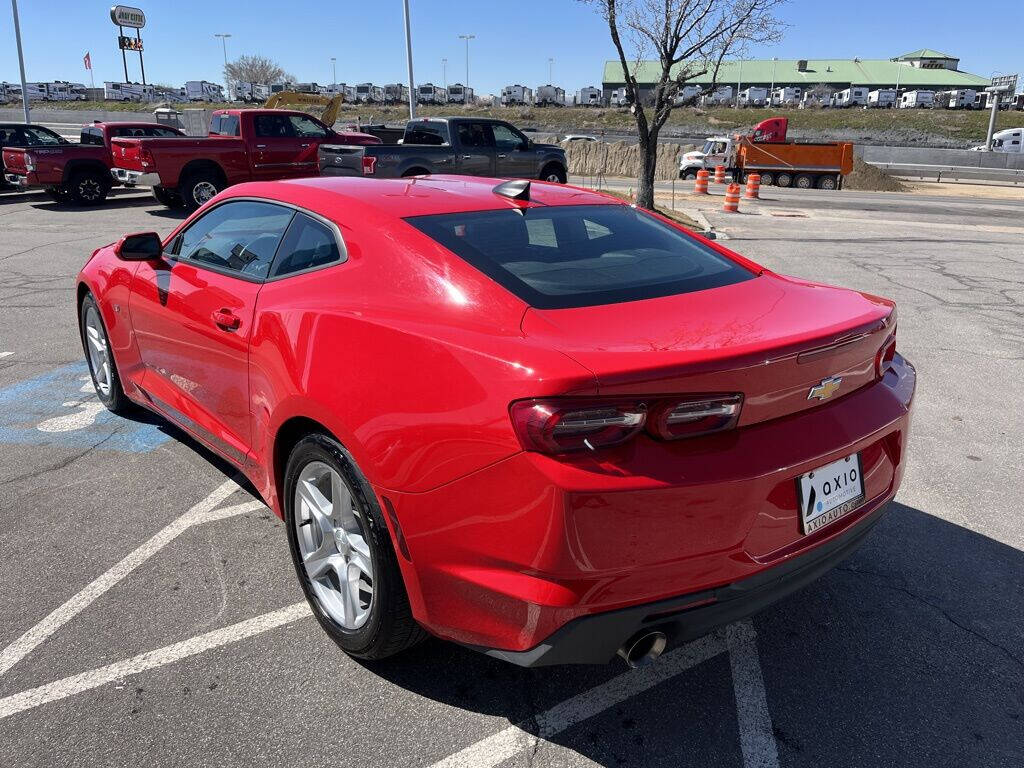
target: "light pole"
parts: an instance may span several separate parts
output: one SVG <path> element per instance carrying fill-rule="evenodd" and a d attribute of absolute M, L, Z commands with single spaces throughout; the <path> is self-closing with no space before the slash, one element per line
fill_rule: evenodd
<path fill-rule="evenodd" d="M 549 70 L 549 74 L 548 83 L 553 85 L 553 65 L 554 59 L 551 57 L 548 58 Z"/>
<path fill-rule="evenodd" d="M 448 62 L 447 58 L 441 58 L 442 74 L 443 86 L 447 91 L 447 78 L 446 71 Z"/>
<path fill-rule="evenodd" d="M 24 118 L 26 124 L 30 124 L 30 112 L 23 55 L 17 4 L 16 0 L 12 0 L 12 6 L 13 18 L 20 72 Z"/>
<path fill-rule="evenodd" d="M 737 90 L 735 102 L 735 108 L 739 109 L 740 103 L 740 91 L 741 87 L 742 75 L 743 60 L 741 58 L 739 61 L 739 67 L 737 83 Z"/>
<path fill-rule="evenodd" d="M 232 36 L 230 33 L 215 33 L 214 37 L 221 39 L 222 43 L 224 66 L 224 73 L 225 83 L 227 87 L 227 96 L 228 100 L 231 100 L 231 87 L 227 69 L 226 43 L 226 39 Z"/>
<path fill-rule="evenodd" d="M 773 105 L 773 96 L 775 81 L 776 71 L 776 67 L 778 59 L 777 57 L 772 57 L 773 64 L 771 81 L 771 85 L 768 96 L 768 101 L 769 105 Z"/>
<path fill-rule="evenodd" d="M 466 70 L 464 87 L 465 89 L 464 94 L 468 96 L 469 80 L 469 41 L 475 38 L 475 34 L 460 34 L 459 39 L 465 40 L 465 68 Z M 463 100 L 467 103 L 468 103 L 468 100 Z"/>
<path fill-rule="evenodd" d="M 408 95 L 409 116 L 410 120 L 415 119 L 416 114 L 416 101 L 414 81 L 411 39 L 411 25 L 409 5 L 409 0 L 404 0 L 404 15 L 406 44 L 408 79 L 409 84 Z"/>
<path fill-rule="evenodd" d="M 332 93 L 335 93 L 337 89 L 336 66 L 336 57 L 331 57 L 330 59 L 332 66 Z"/>

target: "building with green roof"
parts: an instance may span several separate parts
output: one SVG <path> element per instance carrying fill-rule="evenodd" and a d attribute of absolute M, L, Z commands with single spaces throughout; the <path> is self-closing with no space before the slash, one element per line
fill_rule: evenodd
<path fill-rule="evenodd" d="M 930 49 L 921 49 L 889 59 L 755 59 L 726 61 L 722 63 L 717 80 L 718 85 L 739 86 L 739 91 L 751 86 L 770 87 L 798 87 L 805 89 L 823 84 L 838 91 L 855 85 L 872 88 L 898 88 L 902 90 L 943 90 L 969 88 L 977 90 L 989 85 L 990 79 L 958 70 L 959 58 Z M 640 61 L 635 64 L 638 83 L 642 92 L 651 92 L 660 75 L 660 64 L 655 61 Z M 606 61 L 602 82 L 605 97 L 625 85 L 621 64 L 618 60 Z M 713 84 L 712 74 L 708 73 L 688 80 L 688 84 L 707 87 Z"/>

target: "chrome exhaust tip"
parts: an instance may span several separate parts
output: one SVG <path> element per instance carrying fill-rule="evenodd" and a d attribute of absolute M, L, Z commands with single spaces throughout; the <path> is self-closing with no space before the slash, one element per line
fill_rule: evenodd
<path fill-rule="evenodd" d="M 625 661 L 630 668 L 637 668 L 646 666 L 655 662 L 665 649 L 667 642 L 666 634 L 659 631 L 652 631 L 638 634 L 625 643 L 617 652 Z"/>

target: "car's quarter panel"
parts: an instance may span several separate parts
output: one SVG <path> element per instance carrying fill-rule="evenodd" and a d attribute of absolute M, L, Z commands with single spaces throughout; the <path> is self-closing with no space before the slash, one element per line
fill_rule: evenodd
<path fill-rule="evenodd" d="M 238 463 L 245 461 L 251 439 L 248 381 L 248 349 L 255 306 L 261 283 L 196 267 L 190 263 L 170 258 L 141 263 L 133 278 L 131 302 L 132 320 L 146 372 L 140 385 L 152 405 Z M 214 314 L 226 310 L 240 320 L 237 328 L 230 329 L 218 324 Z"/>

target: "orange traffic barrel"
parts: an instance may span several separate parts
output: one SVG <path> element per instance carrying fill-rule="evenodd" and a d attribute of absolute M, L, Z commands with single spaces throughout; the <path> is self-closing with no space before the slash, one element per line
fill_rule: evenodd
<path fill-rule="evenodd" d="M 708 172 L 705 168 L 697 171 L 694 189 L 694 193 L 701 194 L 708 194 Z"/>
<path fill-rule="evenodd" d="M 728 212 L 738 212 L 739 208 L 740 190 L 740 185 L 731 182 L 727 188 L 724 200 L 723 211 Z"/>
<path fill-rule="evenodd" d="M 761 177 L 760 174 L 752 173 L 747 176 L 745 192 L 744 197 L 748 199 L 759 199 L 759 190 Z"/>
<path fill-rule="evenodd" d="M 725 165 L 717 165 L 715 168 L 714 182 L 720 184 L 725 182 Z"/>

